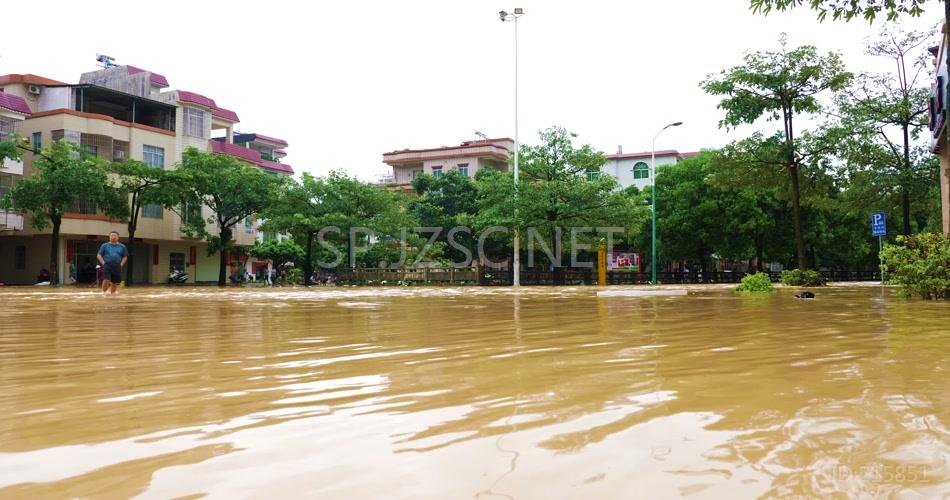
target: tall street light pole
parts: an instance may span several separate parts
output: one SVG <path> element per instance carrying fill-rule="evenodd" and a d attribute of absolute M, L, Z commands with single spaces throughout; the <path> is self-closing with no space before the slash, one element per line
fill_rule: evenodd
<path fill-rule="evenodd" d="M 518 132 L 518 37 L 517 24 L 518 18 L 524 15 L 523 8 L 515 8 L 513 13 L 509 13 L 505 11 L 499 11 L 499 17 L 502 22 L 513 22 L 514 26 L 514 118 L 515 122 L 514 143 L 514 158 L 513 173 L 515 189 L 516 208 L 517 204 L 519 177 L 519 152 L 520 146 Z M 517 226 L 514 231 L 514 238 L 513 247 L 514 252 L 513 259 L 513 287 L 520 287 L 520 237 Z"/>
<path fill-rule="evenodd" d="M 651 159 L 652 203 L 652 237 L 651 242 L 652 250 L 651 254 L 652 276 L 651 281 L 653 286 L 657 285 L 657 258 L 656 245 L 657 235 L 656 212 L 657 186 L 657 179 L 655 163 L 655 143 L 657 138 L 662 132 L 668 128 L 682 125 L 682 122 L 674 122 L 665 126 L 654 135 L 651 148 Z"/>

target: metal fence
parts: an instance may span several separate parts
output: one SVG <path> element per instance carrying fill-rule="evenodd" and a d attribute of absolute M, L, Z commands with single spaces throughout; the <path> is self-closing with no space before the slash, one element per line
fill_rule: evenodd
<path fill-rule="evenodd" d="M 424 284 L 503 286 L 512 286 L 512 271 L 481 268 L 449 268 L 426 267 L 420 268 L 382 269 L 376 268 L 341 268 L 336 273 L 337 282 L 341 284 L 372 285 Z M 520 279 L 521 285 L 597 285 L 597 274 L 594 268 L 560 268 L 557 277 L 554 271 L 527 269 L 521 271 Z M 738 284 L 747 272 L 722 271 L 718 272 L 657 272 L 657 279 L 662 284 Z M 607 271 L 607 285 L 634 285 L 649 284 L 651 280 L 650 273 L 624 270 Z M 837 270 L 820 272 L 826 281 L 880 281 L 880 272 L 867 271 Z M 780 272 L 768 273 L 773 282 L 780 281 Z"/>

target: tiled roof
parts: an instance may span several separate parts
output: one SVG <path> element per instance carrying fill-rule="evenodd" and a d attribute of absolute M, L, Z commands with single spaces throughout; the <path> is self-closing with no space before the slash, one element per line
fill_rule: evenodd
<path fill-rule="evenodd" d="M 169 83 L 165 76 L 150 71 L 150 82 L 154 84 L 159 85 L 163 87 L 169 87 Z M 129 75 L 131 75 L 147 71 L 143 69 L 129 65 L 126 65 Z"/>
<path fill-rule="evenodd" d="M 270 142 L 275 144 L 279 144 L 285 146 L 285 147 L 289 145 L 285 140 L 270 137 L 255 133 L 256 139 L 261 141 Z"/>
<path fill-rule="evenodd" d="M 218 107 L 214 100 L 198 93 L 188 91 L 178 90 L 178 99 L 184 102 L 188 102 L 206 107 L 212 110 L 213 117 L 214 116 L 234 122 L 239 122 L 238 115 L 233 111 L 223 108 Z"/>
<path fill-rule="evenodd" d="M 240 121 L 236 112 L 222 108 L 216 108 L 212 112 L 213 116 L 234 122 L 238 122 Z"/>
<path fill-rule="evenodd" d="M 66 83 L 32 74 L 8 74 L 0 76 L 0 85 L 4 85 L 14 83 L 21 83 L 41 85 L 66 85 Z"/>
<path fill-rule="evenodd" d="M 615 154 L 606 155 L 606 158 L 610 160 L 628 159 L 635 158 L 649 158 L 655 152 L 647 151 L 646 152 Z M 657 150 L 655 153 L 656 156 L 677 156 L 681 154 L 676 150 Z"/>
<path fill-rule="evenodd" d="M 229 144 L 224 142 L 214 140 L 210 142 L 212 152 L 230 155 L 244 160 L 254 164 L 264 169 L 281 173 L 294 174 L 292 166 L 262 159 L 259 152 L 256 150 L 233 144 Z"/>
<path fill-rule="evenodd" d="M 5 92 L 0 92 L 0 108 L 23 114 L 28 116 L 31 115 L 31 111 L 25 100 L 22 97 Z"/>

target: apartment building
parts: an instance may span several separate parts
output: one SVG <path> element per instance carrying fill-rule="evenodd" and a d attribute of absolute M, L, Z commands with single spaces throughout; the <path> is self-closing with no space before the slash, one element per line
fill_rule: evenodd
<path fill-rule="evenodd" d="M 947 24 L 945 23 L 940 33 L 941 43 L 937 46 L 931 47 L 930 51 L 934 58 L 934 80 L 931 86 L 931 95 L 929 103 L 929 128 L 931 132 L 931 151 L 939 157 L 940 173 L 939 179 L 942 216 L 942 226 L 944 234 L 950 234 L 950 149 L 947 144 L 948 140 L 947 134 L 950 133 L 946 128 L 948 91 L 948 70 L 946 63 L 948 44 Z"/>
<path fill-rule="evenodd" d="M 514 140 L 506 138 L 467 141 L 463 142 L 458 146 L 443 147 L 424 149 L 404 149 L 383 154 L 383 162 L 392 167 L 392 175 L 383 181 L 383 185 L 395 189 L 411 190 L 412 180 L 423 173 L 436 176 L 454 170 L 473 178 L 478 170 L 484 168 L 492 168 L 504 171 L 508 171 L 508 159 L 514 150 Z"/>
<path fill-rule="evenodd" d="M 53 141 L 63 139 L 78 144 L 89 153 L 110 161 L 139 160 L 156 168 L 172 169 L 181 161 L 183 151 L 189 147 L 234 156 L 276 175 L 292 175 L 293 168 L 279 161 L 284 157 L 273 152 L 265 158 L 252 141 L 241 144 L 234 143 L 239 118 L 236 112 L 218 105 L 213 99 L 195 92 L 170 89 L 166 76 L 137 67 L 110 65 L 106 68 L 82 74 L 78 84 L 70 84 L 32 75 L 0 75 L 0 87 L 8 99 L 18 97 L 27 105 L 18 111 L 2 108 L 20 116 L 18 133 L 30 140 L 34 150 L 23 155 L 22 175 L 30 176 L 30 167 L 38 152 Z M 179 214 L 156 206 L 145 206 L 142 211 L 133 245 L 135 258 L 135 282 L 163 283 L 172 269 L 182 269 L 190 275 L 189 281 L 208 282 L 218 280 L 218 256 L 208 256 L 205 243 L 184 235 Z M 60 238 L 58 271 L 60 283 L 92 281 L 95 276 L 95 252 L 111 230 L 126 234 L 126 225 L 103 214 L 92 204 L 81 201 L 64 215 Z M 9 284 L 33 284 L 41 270 L 49 266 L 50 230 L 33 230 L 27 213 L 24 221 L 13 229 L 0 231 L 0 281 Z M 230 258 L 249 268 L 254 264 L 244 250 L 260 238 L 255 221 L 250 220 L 234 230 L 237 250 Z M 205 219 L 210 215 L 206 207 L 202 209 Z"/>
<path fill-rule="evenodd" d="M 406 149 L 383 153 L 383 162 L 392 168 L 392 173 L 381 180 L 381 184 L 394 189 L 411 190 L 412 179 L 421 174 L 438 175 L 448 171 L 456 170 L 472 178 L 480 168 L 493 168 L 504 171 L 508 171 L 509 157 L 513 154 L 514 142 L 507 138 L 464 141 L 458 146 L 424 149 Z M 652 184 L 650 169 L 651 152 L 645 152 L 624 154 L 619 146 L 618 152 L 607 156 L 607 161 L 600 170 L 586 173 L 589 179 L 602 175 L 608 175 L 616 177 L 622 189 L 634 185 L 641 189 Z M 655 158 L 657 167 L 676 163 L 681 160 L 696 155 L 696 152 L 682 153 L 675 150 L 656 151 Z"/>
<path fill-rule="evenodd" d="M 601 168 L 600 172 L 588 172 L 588 178 L 597 175 L 609 175 L 616 178 L 622 189 L 632 186 L 642 189 L 653 184 L 650 165 L 655 154 L 655 166 L 658 170 L 661 166 L 674 164 L 685 158 L 695 156 L 697 152 L 689 152 L 681 153 L 676 150 L 661 150 L 654 152 L 623 153 L 622 147 L 618 147 L 618 153 L 607 155 L 607 161 Z"/>
<path fill-rule="evenodd" d="M 20 131 L 22 122 L 32 114 L 30 109 L 23 97 L 2 91 L 4 87 L 0 87 L 0 141 L 6 141 L 16 136 Z M 24 166 L 22 161 L 7 159 L 0 166 L 0 198 L 6 193 L 23 174 Z M 0 209 L 0 235 L 23 229 L 24 220 L 22 215 L 16 211 Z M 0 259 L 16 260 L 24 258 L 26 255 L 5 255 L 0 247 Z"/>

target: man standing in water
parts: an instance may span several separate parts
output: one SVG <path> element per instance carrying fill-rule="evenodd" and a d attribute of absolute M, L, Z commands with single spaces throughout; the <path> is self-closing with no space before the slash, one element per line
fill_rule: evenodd
<path fill-rule="evenodd" d="M 99 247 L 97 258 L 100 264 L 103 268 L 103 274 L 102 291 L 104 293 L 111 288 L 111 293 L 115 294 L 118 283 L 121 282 L 121 272 L 128 258 L 128 251 L 125 245 L 119 242 L 119 236 L 117 231 L 111 231 L 109 234 L 109 242 L 103 244 Z"/>

